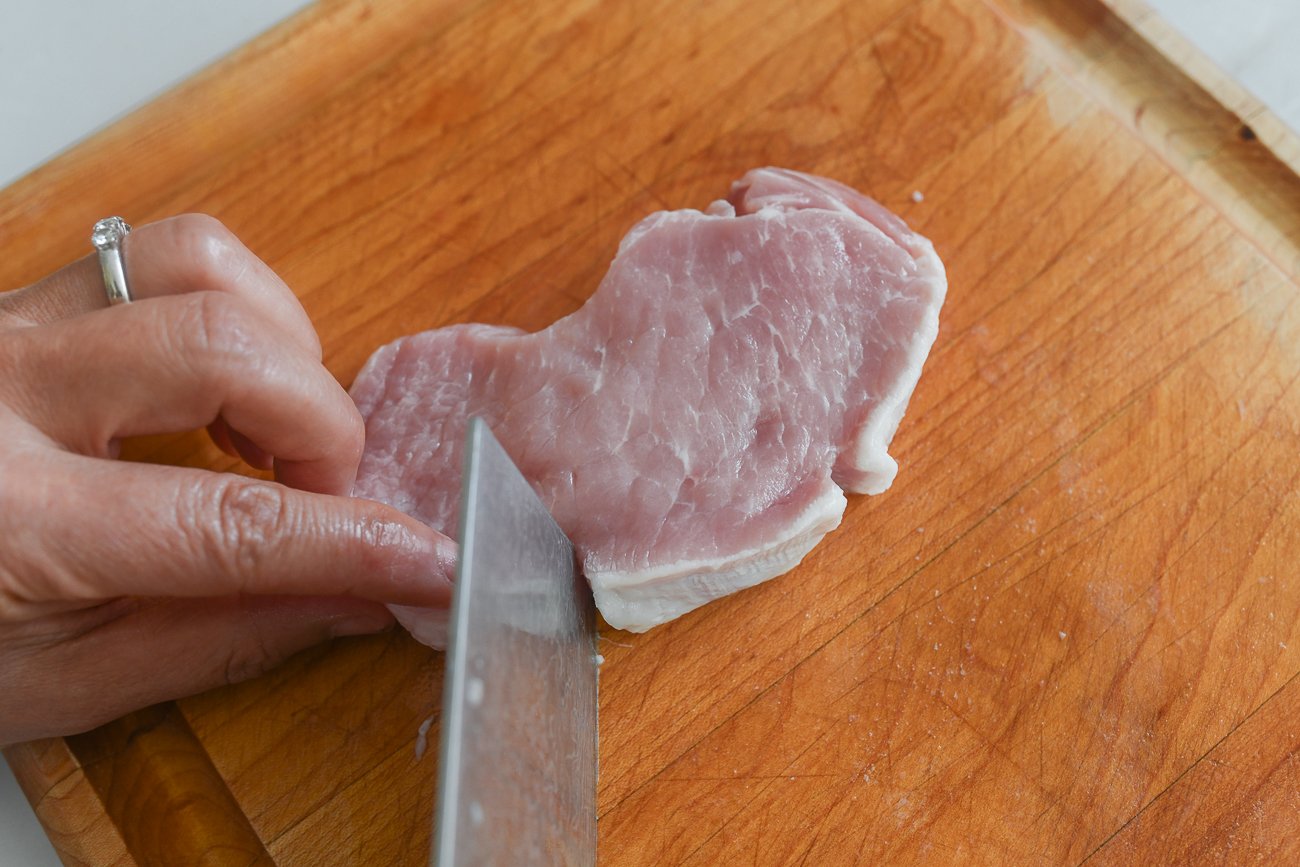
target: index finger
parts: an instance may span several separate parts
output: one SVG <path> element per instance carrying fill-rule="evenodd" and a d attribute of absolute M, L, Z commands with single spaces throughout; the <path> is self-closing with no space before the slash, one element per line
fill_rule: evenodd
<path fill-rule="evenodd" d="M 50 475 L 65 477 L 51 508 L 37 519 L 75 531 L 78 543 L 56 552 L 59 566 L 49 577 L 66 583 L 44 590 L 54 598 L 100 599 L 121 596 L 205 597 L 234 594 L 347 595 L 393 604 L 433 607 L 448 606 L 457 550 L 452 540 L 391 507 L 374 501 L 304 492 L 275 483 L 202 470 L 105 461 L 71 454 L 63 456 Z"/>

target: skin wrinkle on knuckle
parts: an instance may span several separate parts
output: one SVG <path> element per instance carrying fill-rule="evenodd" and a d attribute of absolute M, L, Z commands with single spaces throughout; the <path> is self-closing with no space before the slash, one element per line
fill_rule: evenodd
<path fill-rule="evenodd" d="M 261 631 L 255 625 L 240 629 L 235 641 L 226 655 L 222 675 L 227 685 L 232 685 L 256 678 L 275 667 L 280 659 L 266 641 Z"/>
<path fill-rule="evenodd" d="M 214 292 L 203 292 L 186 296 L 179 314 L 161 318 L 157 325 L 160 344 L 172 346 L 169 355 L 188 368 L 195 382 L 200 383 L 213 405 L 214 416 L 226 404 L 237 401 L 243 389 L 274 375 L 275 347 L 268 347 L 255 320 L 250 317 L 236 299 Z"/>
<path fill-rule="evenodd" d="M 397 513 L 382 505 L 376 504 L 354 522 L 354 530 L 349 536 L 355 542 L 357 565 L 367 576 L 381 576 L 390 581 L 399 580 L 404 584 L 410 575 L 409 558 L 416 555 L 419 543 Z"/>
<path fill-rule="evenodd" d="M 215 495 L 213 513 L 206 525 L 204 550 L 242 593 L 255 589 L 256 583 L 279 541 L 292 536 L 296 530 L 285 490 L 276 484 L 232 479 L 220 485 Z"/>
<path fill-rule="evenodd" d="M 237 300 L 230 296 L 214 292 L 205 292 L 193 294 L 189 312 L 189 335 L 198 350 L 207 356 L 224 363 L 240 362 L 249 357 L 256 357 L 262 346 L 256 335 L 257 328 L 255 320 L 247 314 Z"/>
<path fill-rule="evenodd" d="M 242 241 L 218 219 L 203 213 L 190 213 L 173 218 L 175 256 L 189 271 L 185 280 L 198 288 L 225 293 L 233 291 L 247 280 L 262 293 L 264 301 L 274 307 L 286 311 L 275 316 L 277 323 L 318 362 L 322 359 L 323 349 L 318 335 L 290 289 L 244 245 Z M 274 286 L 268 290 L 272 298 L 267 298 L 267 278 Z"/>

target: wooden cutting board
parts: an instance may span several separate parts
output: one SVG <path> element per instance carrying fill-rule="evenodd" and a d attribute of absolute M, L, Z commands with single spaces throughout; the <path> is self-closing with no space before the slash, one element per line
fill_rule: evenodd
<path fill-rule="evenodd" d="M 584 302 L 629 226 L 656 208 L 703 207 L 748 168 L 771 163 L 830 175 L 872 194 L 934 240 L 951 276 L 941 332 L 893 449 L 902 471 L 887 494 L 852 498 L 843 524 L 795 571 L 643 635 L 602 633 L 600 852 L 602 864 L 714 864 L 1295 862 L 1300 856 L 1300 499 L 1299 181 L 1253 131 L 1097 0 L 759 0 L 337 1 L 315 7 L 0 194 L 0 286 L 22 285 L 85 253 L 89 223 L 113 212 L 139 223 L 194 209 L 218 215 L 298 291 L 322 335 L 331 371 L 348 383 L 373 347 L 404 333 L 454 322 L 486 321 L 539 329 Z M 68 864 L 424 864 L 428 848 L 437 756 L 416 749 L 420 723 L 438 714 L 443 657 L 396 633 L 310 650 L 264 678 L 145 711 L 86 735 L 19 746 L 6 754 Z M 227 469 L 232 464 L 196 435 L 134 443 L 131 457 Z"/>

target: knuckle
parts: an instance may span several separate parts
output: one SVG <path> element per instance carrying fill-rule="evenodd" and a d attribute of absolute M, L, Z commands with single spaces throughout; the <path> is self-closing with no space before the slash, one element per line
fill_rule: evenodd
<path fill-rule="evenodd" d="M 279 657 L 268 645 L 257 630 L 249 628 L 226 654 L 223 673 L 226 684 L 235 684 L 256 678 L 272 669 L 279 661 Z"/>
<path fill-rule="evenodd" d="M 174 229 L 180 254 L 189 267 L 193 269 L 192 276 L 196 283 L 209 288 L 215 288 L 225 282 L 238 262 L 241 246 L 234 234 L 219 220 L 206 214 L 192 213 L 175 218 Z"/>
<path fill-rule="evenodd" d="M 275 542 L 291 530 L 290 508 L 284 489 L 273 483 L 231 480 L 221 484 L 215 494 L 214 517 L 207 526 L 205 537 L 207 552 L 227 575 L 236 579 L 237 586 L 242 586 L 264 568 Z"/>
<path fill-rule="evenodd" d="M 255 351 L 254 323 L 234 298 L 220 293 L 204 292 L 188 296 L 180 330 L 188 352 L 198 352 L 208 357 L 244 359 Z"/>
<path fill-rule="evenodd" d="M 219 219 L 208 214 L 200 212 L 188 212 L 174 217 L 175 224 L 178 230 L 186 235 L 198 236 L 205 235 L 219 235 L 230 232 Z"/>

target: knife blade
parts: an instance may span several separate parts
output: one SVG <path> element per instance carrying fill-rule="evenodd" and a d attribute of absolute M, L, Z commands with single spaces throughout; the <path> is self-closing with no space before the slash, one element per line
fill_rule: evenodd
<path fill-rule="evenodd" d="M 444 685 L 438 802 L 432 864 L 442 866 L 535 864 L 594 865 L 596 856 L 597 674 L 594 606 L 590 590 L 577 570 L 572 545 L 483 420 L 474 417 L 468 427 L 460 525 L 460 559 L 452 603 Z"/>

